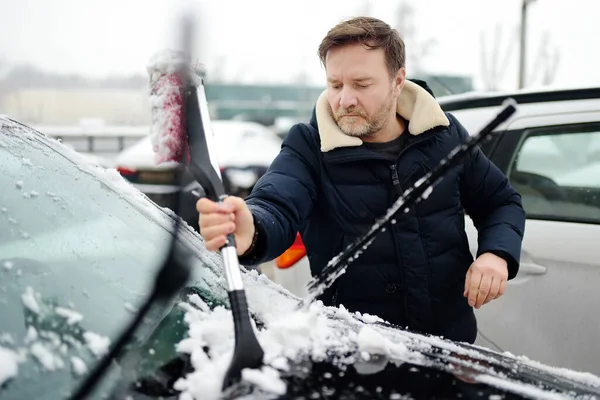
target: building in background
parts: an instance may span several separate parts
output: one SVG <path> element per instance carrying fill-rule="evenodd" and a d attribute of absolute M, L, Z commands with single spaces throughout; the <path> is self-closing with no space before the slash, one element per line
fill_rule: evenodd
<path fill-rule="evenodd" d="M 144 82 L 137 81 L 137 84 L 128 86 L 108 85 L 104 87 L 84 84 L 67 86 L 33 85 L 26 87 L 13 87 L 3 93 L 0 99 L 0 114 L 6 114 L 25 123 L 35 125 L 67 125 L 76 126 L 86 119 L 102 120 L 106 125 L 141 126 L 150 124 L 150 108 L 148 102 L 148 90 Z M 253 120 L 269 126 L 275 125 L 279 118 L 304 121 L 310 117 L 317 98 L 325 87 L 294 84 L 268 84 L 211 83 L 209 80 L 206 85 L 206 92 L 213 119 L 236 119 Z M 437 96 L 473 91 L 472 77 L 445 75 L 422 75 L 414 78 L 425 80 Z"/>

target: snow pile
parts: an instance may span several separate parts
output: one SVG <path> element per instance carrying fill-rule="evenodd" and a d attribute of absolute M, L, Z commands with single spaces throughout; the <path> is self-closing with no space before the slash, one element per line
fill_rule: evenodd
<path fill-rule="evenodd" d="M 179 161 L 183 157 L 189 157 L 189 152 L 187 144 L 187 137 L 184 118 L 183 93 L 184 87 L 189 85 L 194 76 L 191 71 L 189 59 L 182 52 L 171 50 L 164 50 L 154 55 L 147 66 L 147 71 L 150 77 L 150 102 L 152 113 L 151 139 L 157 164 L 167 161 Z"/>
<path fill-rule="evenodd" d="M 110 339 L 91 331 L 84 331 L 83 336 L 85 343 L 80 342 L 71 336 L 50 330 L 44 330 L 40 327 L 36 328 L 32 325 L 28 325 L 25 334 L 18 343 L 8 334 L 2 335 L 3 342 L 10 344 L 13 349 L 8 349 L 0 346 L 0 385 L 6 380 L 16 376 L 18 371 L 17 364 L 21 362 L 25 362 L 28 358 L 34 360 L 46 371 L 54 371 L 66 368 L 69 361 L 74 375 L 84 375 L 88 370 L 84 360 L 76 355 L 69 356 L 69 348 L 81 350 L 84 344 L 95 357 L 103 356 L 108 350 L 110 343 Z M 42 307 L 46 304 L 40 294 L 28 285 L 21 297 L 25 307 L 31 311 L 43 317 L 47 314 L 51 313 L 65 319 L 68 325 L 72 325 L 82 321 L 84 316 L 71 308 L 63 307 Z"/>
<path fill-rule="evenodd" d="M 395 343 L 372 328 L 368 326 L 364 326 L 359 333 L 357 341 L 360 351 L 372 354 L 382 355 L 396 357 L 404 357 L 409 351 L 407 347 L 404 343 Z"/>
<path fill-rule="evenodd" d="M 323 360 L 326 356 L 326 352 L 334 349 L 350 351 L 355 350 L 356 333 L 350 331 L 346 336 L 334 328 L 335 321 L 331 321 L 323 314 L 320 306 L 315 304 L 305 311 L 288 312 L 267 326 L 269 328 L 256 333 L 265 353 L 265 366 L 260 370 L 244 370 L 241 378 L 255 384 L 265 392 L 277 394 L 285 394 L 285 383 L 279 378 L 279 371 L 289 369 L 288 359 L 297 359 L 304 355 L 315 360 Z M 187 309 L 185 320 L 189 327 L 189 337 L 180 342 L 177 347 L 178 351 L 190 354 L 194 372 L 177 381 L 173 387 L 194 399 L 217 399 L 221 393 L 221 385 L 233 353 L 234 339 L 234 329 L 231 311 L 219 306 L 211 312 L 204 307 L 197 309 L 185 304 L 181 305 Z M 209 349 L 208 354 L 204 350 L 204 346 Z"/>
<path fill-rule="evenodd" d="M 14 343 L 14 339 L 13 339 L 11 334 L 6 332 L 2 332 L 4 333 L 0 333 L 0 344 L 4 343 L 7 344 L 12 344 Z"/>
<path fill-rule="evenodd" d="M 26 289 L 25 293 L 21 295 L 23 303 L 28 309 L 37 314 L 41 313 L 40 312 L 40 308 L 36 298 L 36 294 L 33 289 L 32 287 L 28 286 Z"/>
<path fill-rule="evenodd" d="M 9 379 L 15 377 L 18 372 L 18 358 L 17 354 L 13 351 L 0 346 L 0 386 Z"/>
<path fill-rule="evenodd" d="M 37 340 L 38 338 L 38 333 L 35 327 L 34 327 L 30 325 L 27 329 L 27 332 L 24 341 L 25 344 L 28 344 L 33 342 Z"/>
<path fill-rule="evenodd" d="M 87 345 L 91 352 L 98 357 L 100 357 L 107 353 L 109 348 L 110 343 L 110 339 L 90 331 L 86 331 L 83 335 Z"/>
<path fill-rule="evenodd" d="M 72 357 L 71 358 L 71 362 L 73 370 L 74 373 L 78 376 L 84 375 L 87 371 L 87 367 L 85 363 L 81 358 L 74 356 Z"/>
<path fill-rule="evenodd" d="M 316 302 L 301 310 L 296 309 L 299 299 L 255 271 L 242 274 L 251 311 L 266 325 L 256 335 L 265 352 L 264 365 L 260 370 L 244 370 L 241 378 L 264 392 L 276 395 L 284 394 L 287 388 L 279 373 L 290 370 L 289 362 L 306 357 L 316 362 L 321 361 L 334 355 L 333 362 L 340 367 L 355 362 L 361 350 L 381 352 L 406 360 L 416 358 L 402 341 L 393 342 L 362 323 L 357 316 L 345 310 L 322 306 L 322 302 Z M 189 400 L 194 399 L 210 400 L 219 398 L 221 394 L 221 385 L 233 353 L 234 339 L 234 329 L 231 311 L 218 305 L 212 312 L 198 295 L 191 295 L 188 303 L 179 304 L 186 310 L 185 321 L 189 327 L 188 337 L 177 345 L 177 351 L 190 354 L 194 371 L 176 382 L 174 388 L 182 392 L 181 399 Z M 375 321 L 376 317 L 365 316 Z M 355 355 L 347 358 L 348 353 Z"/>
<path fill-rule="evenodd" d="M 70 309 L 61 307 L 56 307 L 55 310 L 56 313 L 67 320 L 67 324 L 71 325 L 79 322 L 83 319 L 82 315 Z"/>
<path fill-rule="evenodd" d="M 38 341 L 32 344 L 30 348 L 31 353 L 46 370 L 52 371 L 64 368 L 64 363 L 62 359 L 51 350 L 44 344 Z"/>
<path fill-rule="evenodd" d="M 545 365 L 539 362 L 532 360 L 525 356 L 518 356 L 516 357 L 508 352 L 504 352 L 505 355 L 511 356 L 524 363 L 532 367 L 549 373 L 555 375 L 563 377 L 567 379 L 583 383 L 587 385 L 600 388 L 600 377 L 594 375 L 586 372 L 580 372 L 565 368 L 556 367 Z"/>
<path fill-rule="evenodd" d="M 279 395 L 285 394 L 287 389 L 285 383 L 279 378 L 279 374 L 277 370 L 268 366 L 264 366 L 260 370 L 244 369 L 242 372 L 242 379 L 257 386 L 267 392 Z"/>
<path fill-rule="evenodd" d="M 180 399 L 218 399 L 221 392 L 221 386 L 223 378 L 233 352 L 233 324 L 230 312 L 221 307 L 216 307 L 213 313 L 208 313 L 189 308 L 184 320 L 189 326 L 189 338 L 182 340 L 177 346 L 177 351 L 190 354 L 194 372 L 174 383 L 174 389 L 184 392 Z M 211 346 L 208 354 L 203 350 L 203 346 Z"/>
<path fill-rule="evenodd" d="M 481 374 L 475 377 L 475 381 L 495 387 L 533 399 L 546 400 L 566 400 L 570 398 L 562 394 L 554 392 L 549 392 L 530 384 L 526 384 L 519 382 L 513 382 L 499 377 Z"/>

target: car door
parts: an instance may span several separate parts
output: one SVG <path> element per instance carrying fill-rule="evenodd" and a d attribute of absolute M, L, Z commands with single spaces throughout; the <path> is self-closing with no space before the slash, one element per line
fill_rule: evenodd
<path fill-rule="evenodd" d="M 508 285 L 504 296 L 476 310 L 479 332 L 477 343 L 486 346 L 535 359 L 548 364 L 600 374 L 600 348 L 595 344 L 600 333 L 600 184 L 600 112 L 585 112 L 514 119 L 494 149 L 491 158 L 507 175 L 512 185 L 521 193 L 527 219 L 519 273 Z M 473 253 L 476 253 L 476 231 L 470 222 L 468 232 Z"/>

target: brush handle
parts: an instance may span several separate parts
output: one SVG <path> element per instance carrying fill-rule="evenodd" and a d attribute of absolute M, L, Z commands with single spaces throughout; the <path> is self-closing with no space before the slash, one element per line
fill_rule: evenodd
<path fill-rule="evenodd" d="M 245 335 L 252 332 L 252 327 L 250 321 L 250 315 L 248 309 L 246 294 L 244 290 L 233 290 L 228 293 L 229 298 L 234 321 L 236 342 Z"/>
<path fill-rule="evenodd" d="M 244 289 L 242 280 L 234 234 L 228 234 L 226 243 L 220 250 L 223 258 L 225 275 L 228 287 L 228 291 L 240 290 Z"/>
<path fill-rule="evenodd" d="M 256 369 L 260 368 L 263 362 L 264 352 L 260 345 L 254 332 L 249 313 L 245 290 L 235 290 L 228 293 L 234 322 L 235 338 L 235 348 L 231 363 L 225 375 L 223 386 L 223 390 L 241 379 L 242 370 L 247 368 Z"/>

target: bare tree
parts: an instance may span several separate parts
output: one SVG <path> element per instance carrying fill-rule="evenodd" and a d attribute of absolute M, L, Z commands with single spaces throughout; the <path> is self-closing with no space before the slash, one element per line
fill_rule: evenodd
<path fill-rule="evenodd" d="M 495 27 L 492 50 L 488 50 L 488 46 L 484 32 L 481 32 L 480 37 L 481 71 L 485 90 L 490 91 L 494 91 L 498 90 L 499 84 L 504 78 L 512 55 L 514 50 L 514 43 L 518 36 L 517 28 L 510 31 L 506 46 L 502 49 L 503 29 L 498 23 Z"/>
<path fill-rule="evenodd" d="M 423 66 L 425 60 L 432 52 L 437 44 L 436 40 L 432 38 L 421 38 L 416 26 L 415 20 L 416 16 L 415 9 L 411 1 L 401 0 L 396 10 L 396 16 L 395 27 L 405 41 L 406 47 L 406 51 L 407 63 L 410 62 L 410 67 L 413 74 L 422 74 L 427 69 Z"/>
<path fill-rule="evenodd" d="M 554 82 L 560 59 L 560 54 L 559 49 L 551 44 L 550 36 L 549 32 L 545 32 L 542 37 L 534 65 L 528 78 L 528 82 L 532 83 L 539 80 L 544 85 L 548 85 Z"/>
<path fill-rule="evenodd" d="M 511 28 L 505 51 L 501 50 L 502 34 L 500 25 L 496 26 L 493 49 L 489 51 L 483 32 L 481 32 L 481 71 L 486 91 L 496 91 L 500 83 L 504 78 L 514 49 L 514 43 L 520 43 L 517 69 L 519 81 L 518 88 L 523 88 L 537 81 L 545 85 L 551 84 L 554 80 L 560 58 L 559 49 L 550 45 L 550 36 L 548 32 L 543 33 L 541 41 L 537 47 L 538 51 L 537 56 L 531 68 L 527 56 L 529 45 L 527 34 L 527 7 L 536 0 L 522 0 L 521 15 L 520 21 L 514 29 Z"/>

